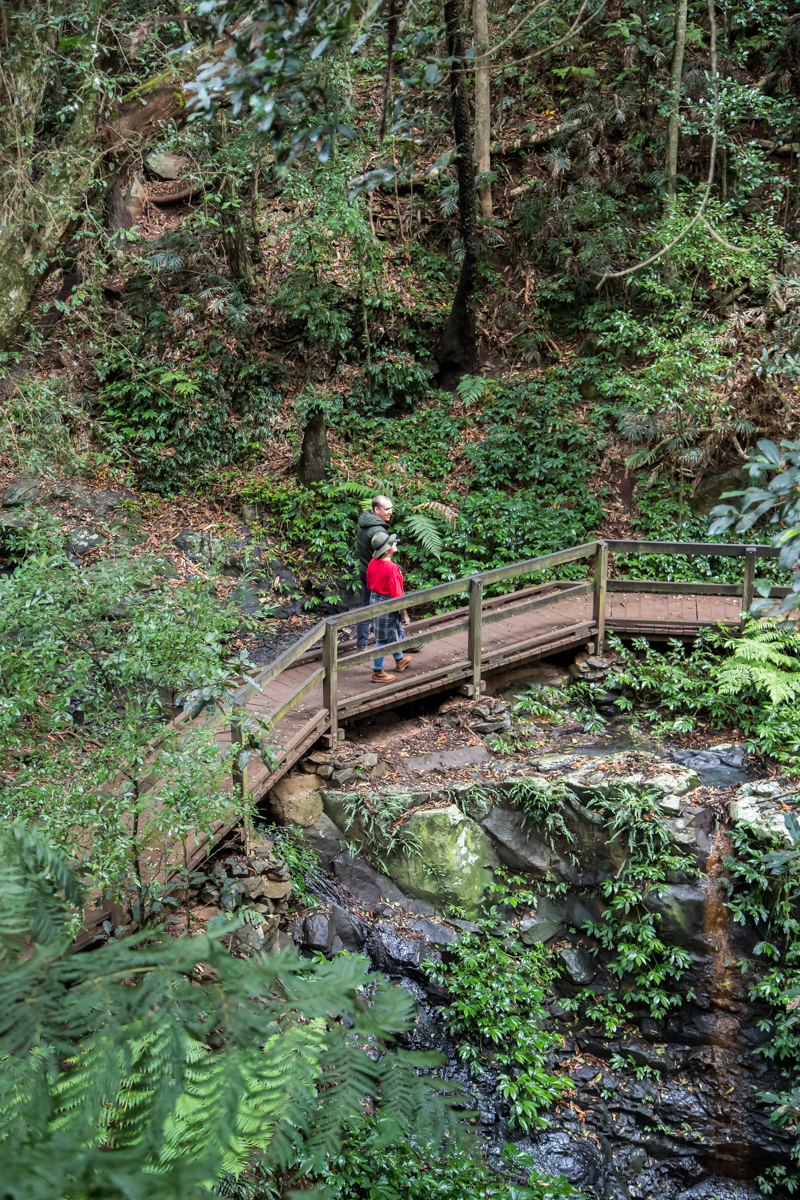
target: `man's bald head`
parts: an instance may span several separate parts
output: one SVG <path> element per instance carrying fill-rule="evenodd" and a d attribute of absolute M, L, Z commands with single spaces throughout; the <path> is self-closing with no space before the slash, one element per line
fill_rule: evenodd
<path fill-rule="evenodd" d="M 391 518 L 393 506 L 390 498 L 384 495 L 376 495 L 372 500 L 372 511 L 383 521 L 388 522 Z"/>

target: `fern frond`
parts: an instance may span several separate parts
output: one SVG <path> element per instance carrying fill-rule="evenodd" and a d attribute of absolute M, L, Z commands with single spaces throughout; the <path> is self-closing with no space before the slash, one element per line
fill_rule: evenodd
<path fill-rule="evenodd" d="M 443 542 L 440 533 L 432 519 L 420 513 L 413 513 L 408 519 L 407 524 L 426 552 L 437 558 L 441 557 Z"/>
<path fill-rule="evenodd" d="M 432 501 L 427 501 L 416 506 L 413 510 L 414 514 L 426 510 L 435 513 L 443 519 L 449 525 L 451 529 L 455 529 L 458 517 L 458 510 L 453 507 L 440 502 Z"/>

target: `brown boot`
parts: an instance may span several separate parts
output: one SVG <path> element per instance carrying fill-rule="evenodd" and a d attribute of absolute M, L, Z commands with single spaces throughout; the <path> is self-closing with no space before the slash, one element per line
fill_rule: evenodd
<path fill-rule="evenodd" d="M 405 655 L 399 660 L 395 660 L 395 670 L 401 672 L 412 664 L 412 660 L 409 656 Z"/>
<path fill-rule="evenodd" d="M 378 671 L 373 669 L 371 682 L 376 683 L 385 683 L 392 682 L 395 678 L 394 674 L 388 673 L 383 670 Z"/>

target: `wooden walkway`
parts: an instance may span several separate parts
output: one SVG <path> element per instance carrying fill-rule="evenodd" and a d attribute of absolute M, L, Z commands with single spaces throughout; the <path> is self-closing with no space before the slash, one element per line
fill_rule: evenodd
<path fill-rule="evenodd" d="M 459 687 L 468 695 L 479 695 L 493 673 L 590 642 L 601 650 L 607 629 L 625 637 L 692 640 L 701 629 L 721 623 L 736 629 L 753 599 L 756 559 L 777 557 L 778 551 L 770 547 L 722 544 L 597 541 L 438 586 L 362 610 L 352 610 L 320 622 L 272 664 L 242 685 L 233 700 L 248 713 L 270 720 L 270 740 L 279 747 L 277 769 L 270 770 L 253 758 L 244 772 L 233 771 L 231 815 L 209 836 L 188 839 L 189 866 L 195 866 L 305 753 L 322 736 L 333 746 L 349 720 L 398 706 L 416 698 Z M 385 686 L 370 683 L 375 648 L 356 652 L 352 642 L 340 641 L 341 631 L 354 625 L 359 618 L 406 608 L 431 611 L 439 601 L 461 597 L 462 607 L 411 622 L 406 641 L 380 648 L 386 657 L 396 648 L 420 647 L 409 668 Z M 743 559 L 742 584 L 672 583 L 610 578 L 609 553 L 731 557 Z M 89 944 L 104 922 L 121 923 L 121 911 L 106 901 L 89 911 L 77 945 Z M 586 562 L 585 580 L 530 582 L 537 573 L 557 574 L 559 566 L 578 561 Z M 239 739 L 229 724 L 212 718 L 215 735 L 222 751 Z M 486 598 L 486 590 L 514 578 L 526 586 L 507 594 Z M 772 588 L 772 597 L 786 596 L 789 588 Z"/>
<path fill-rule="evenodd" d="M 590 543 L 439 586 L 365 610 L 351 611 L 321 622 L 254 680 L 261 690 L 246 683 L 236 700 L 253 714 L 271 721 L 271 739 L 280 747 L 278 769 L 270 771 L 261 763 L 252 763 L 238 785 L 256 801 L 324 734 L 333 746 L 350 720 L 395 707 L 414 699 L 458 687 L 469 696 L 479 694 L 490 674 L 590 642 L 601 648 L 607 629 L 625 637 L 694 639 L 699 630 L 721 623 L 736 629 L 753 598 L 756 559 L 777 556 L 772 547 L 698 543 L 618 542 Z M 429 606 L 455 595 L 468 600 L 462 608 L 411 622 L 407 642 L 381 648 L 390 668 L 392 648 L 419 647 L 410 667 L 385 686 L 371 683 L 373 649 L 356 653 L 352 643 L 340 643 L 340 630 L 353 625 L 363 615 Z M 743 583 L 735 585 L 609 579 L 609 553 L 649 553 L 743 558 Z M 586 581 L 551 581 L 485 600 L 484 589 L 515 577 L 528 581 L 533 574 L 587 559 Z M 220 745 L 230 744 L 230 730 L 219 729 Z M 773 588 L 773 596 L 787 595 L 788 588 Z"/>

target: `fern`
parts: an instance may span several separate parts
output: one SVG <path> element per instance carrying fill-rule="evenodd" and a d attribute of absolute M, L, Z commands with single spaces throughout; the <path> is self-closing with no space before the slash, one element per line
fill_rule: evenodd
<path fill-rule="evenodd" d="M 414 513 L 418 513 L 426 510 L 435 514 L 440 517 L 454 530 L 458 519 L 458 510 L 448 505 L 435 501 L 427 501 L 418 505 L 413 509 Z"/>
<path fill-rule="evenodd" d="M 421 544 L 424 550 L 436 558 L 440 558 L 443 548 L 443 539 L 433 520 L 424 514 L 415 512 L 410 515 L 407 520 L 408 527 Z"/>
<path fill-rule="evenodd" d="M 91 954 L 72 953 L 67 925 L 70 904 L 80 901 L 80 887 L 63 857 L 19 824 L 0 832 L 0 877 L 5 887 L 0 937 L 4 968 L 0 975 L 0 1175 L 5 1193 L 43 1200 L 136 1196 L 141 1200 L 199 1200 L 225 1173 L 235 1179 L 253 1162 L 267 1175 L 302 1164 L 302 1171 L 319 1172 L 327 1156 L 338 1153 L 349 1126 L 369 1102 L 391 1141 L 437 1126 L 458 1134 L 453 1105 L 437 1077 L 435 1094 L 425 1072 L 439 1057 L 386 1054 L 386 1040 L 413 1027 L 411 1003 L 405 992 L 366 972 L 361 956 L 342 956 L 331 962 L 309 963 L 289 954 L 234 960 L 220 941 L 233 927 L 178 941 L 149 932 L 101 946 Z M 27 957 L 19 956 L 33 916 L 46 935 Z M 370 1005 L 361 1003 L 367 987 Z"/>
<path fill-rule="evenodd" d="M 740 695 L 750 689 L 756 692 L 766 692 L 773 704 L 791 701 L 800 696 L 800 635 L 792 628 L 778 626 L 769 617 L 748 622 L 741 637 L 728 641 L 726 648 L 733 650 L 731 657 L 720 667 L 718 676 L 720 693 L 728 695 Z"/>
<path fill-rule="evenodd" d="M 486 390 L 486 380 L 481 376 L 474 376 L 466 375 L 462 377 L 457 386 L 457 391 L 467 405 L 469 405 L 482 398 Z"/>

